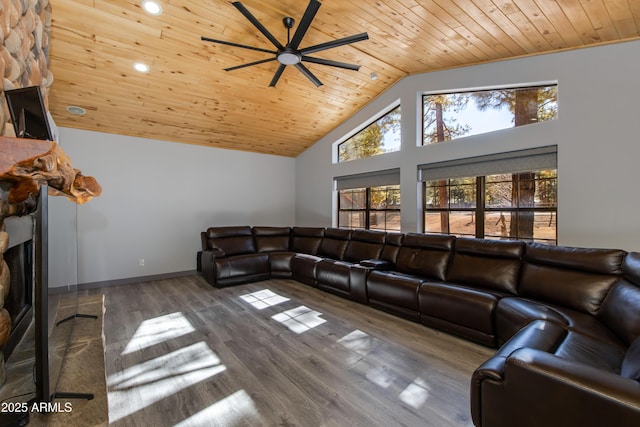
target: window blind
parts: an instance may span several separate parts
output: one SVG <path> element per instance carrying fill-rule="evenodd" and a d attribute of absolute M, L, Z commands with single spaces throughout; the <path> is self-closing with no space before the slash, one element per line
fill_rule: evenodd
<path fill-rule="evenodd" d="M 391 169 L 343 176 L 333 178 L 336 184 L 336 190 L 373 187 L 391 185 L 400 185 L 400 169 L 398 168 Z"/>
<path fill-rule="evenodd" d="M 418 166 L 421 182 L 442 179 L 483 176 L 507 173 L 515 173 L 553 169 L 557 169 L 557 145 L 507 152 L 425 164 Z"/>

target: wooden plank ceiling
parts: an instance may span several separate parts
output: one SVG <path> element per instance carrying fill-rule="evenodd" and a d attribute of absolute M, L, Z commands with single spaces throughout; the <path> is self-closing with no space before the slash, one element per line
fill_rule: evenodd
<path fill-rule="evenodd" d="M 51 113 L 60 126 L 224 148 L 295 157 L 391 85 L 406 75 L 503 59 L 640 38 L 640 0 L 324 0 L 300 48 L 368 31 L 369 40 L 320 52 L 313 56 L 362 65 L 359 71 L 305 63 L 325 85 L 317 88 L 294 67 L 288 66 L 276 87 L 267 87 L 278 65 L 276 61 L 227 72 L 222 69 L 267 58 L 270 54 L 200 41 L 200 35 L 273 50 L 271 43 L 228 1 L 208 0 L 161 0 L 163 14 L 155 17 L 143 12 L 139 0 L 51 0 L 53 15 L 50 63 L 54 78 L 49 100 Z M 281 18 L 291 15 L 298 23 L 309 3 L 305 0 L 242 0 L 242 4 L 284 45 L 287 37 Z M 65 111 L 70 104 L 86 108 L 87 114 L 78 116 Z M 138 60 L 151 66 L 147 73 L 139 73 L 131 66 Z M 372 73 L 377 73 L 377 80 L 369 79 Z"/>

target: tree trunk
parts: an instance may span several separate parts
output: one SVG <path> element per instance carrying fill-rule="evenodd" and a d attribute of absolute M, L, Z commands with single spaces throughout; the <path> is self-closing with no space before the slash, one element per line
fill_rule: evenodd
<path fill-rule="evenodd" d="M 436 115 L 436 134 L 437 142 L 445 142 L 444 125 L 442 103 L 435 103 Z M 448 208 L 448 189 L 446 180 L 440 180 L 438 183 L 439 199 L 441 208 Z M 449 224 L 449 210 L 445 211 L 441 211 L 440 215 L 441 227 L 440 226 L 441 233 L 450 233 Z"/>
<path fill-rule="evenodd" d="M 514 106 L 514 117 L 515 127 L 533 123 L 537 120 L 538 94 L 538 89 L 516 90 Z M 512 206 L 525 207 L 533 207 L 535 195 L 535 172 L 512 174 Z M 533 239 L 534 229 L 534 214 L 531 210 L 517 213 L 517 218 L 512 218 L 510 229 L 510 236 L 522 239 Z"/>

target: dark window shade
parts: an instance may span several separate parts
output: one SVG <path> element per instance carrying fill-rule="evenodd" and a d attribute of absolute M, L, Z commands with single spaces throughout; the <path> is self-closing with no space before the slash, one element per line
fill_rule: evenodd
<path fill-rule="evenodd" d="M 336 185 L 336 190 L 342 190 L 358 188 L 365 188 L 400 184 L 400 168 L 391 169 L 343 176 L 334 178 Z"/>
<path fill-rule="evenodd" d="M 557 145 L 534 148 L 466 158 L 420 165 L 419 168 L 421 182 L 441 179 L 484 176 L 497 174 L 526 172 L 553 169 L 557 169 Z"/>

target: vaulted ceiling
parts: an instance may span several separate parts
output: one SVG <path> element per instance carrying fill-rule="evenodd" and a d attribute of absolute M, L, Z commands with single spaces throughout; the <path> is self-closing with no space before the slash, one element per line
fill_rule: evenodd
<path fill-rule="evenodd" d="M 317 87 L 295 68 L 288 65 L 275 88 L 268 86 L 279 64 L 277 60 L 228 72 L 222 69 L 268 58 L 267 53 L 201 41 L 202 36 L 273 50 L 273 45 L 227 0 L 160 0 L 164 13 L 153 17 L 141 8 L 141 0 L 51 0 L 53 11 L 50 63 L 54 78 L 48 105 L 59 126 L 208 146 L 295 157 L 375 97 L 406 75 L 510 58 L 640 38 L 640 0 L 324 0 L 301 44 L 301 48 L 364 32 L 369 34 L 369 40 L 318 52 L 314 56 L 362 66 L 358 71 L 307 63 L 307 67 L 324 85 Z M 288 36 L 281 20 L 289 15 L 299 22 L 308 4 L 308 0 L 242 0 L 242 4 L 284 45 Z M 65 108 L 72 105 L 86 109 L 85 115 L 72 115 Z M 151 68 L 144 74 L 133 69 L 134 62 L 144 62 Z"/>

